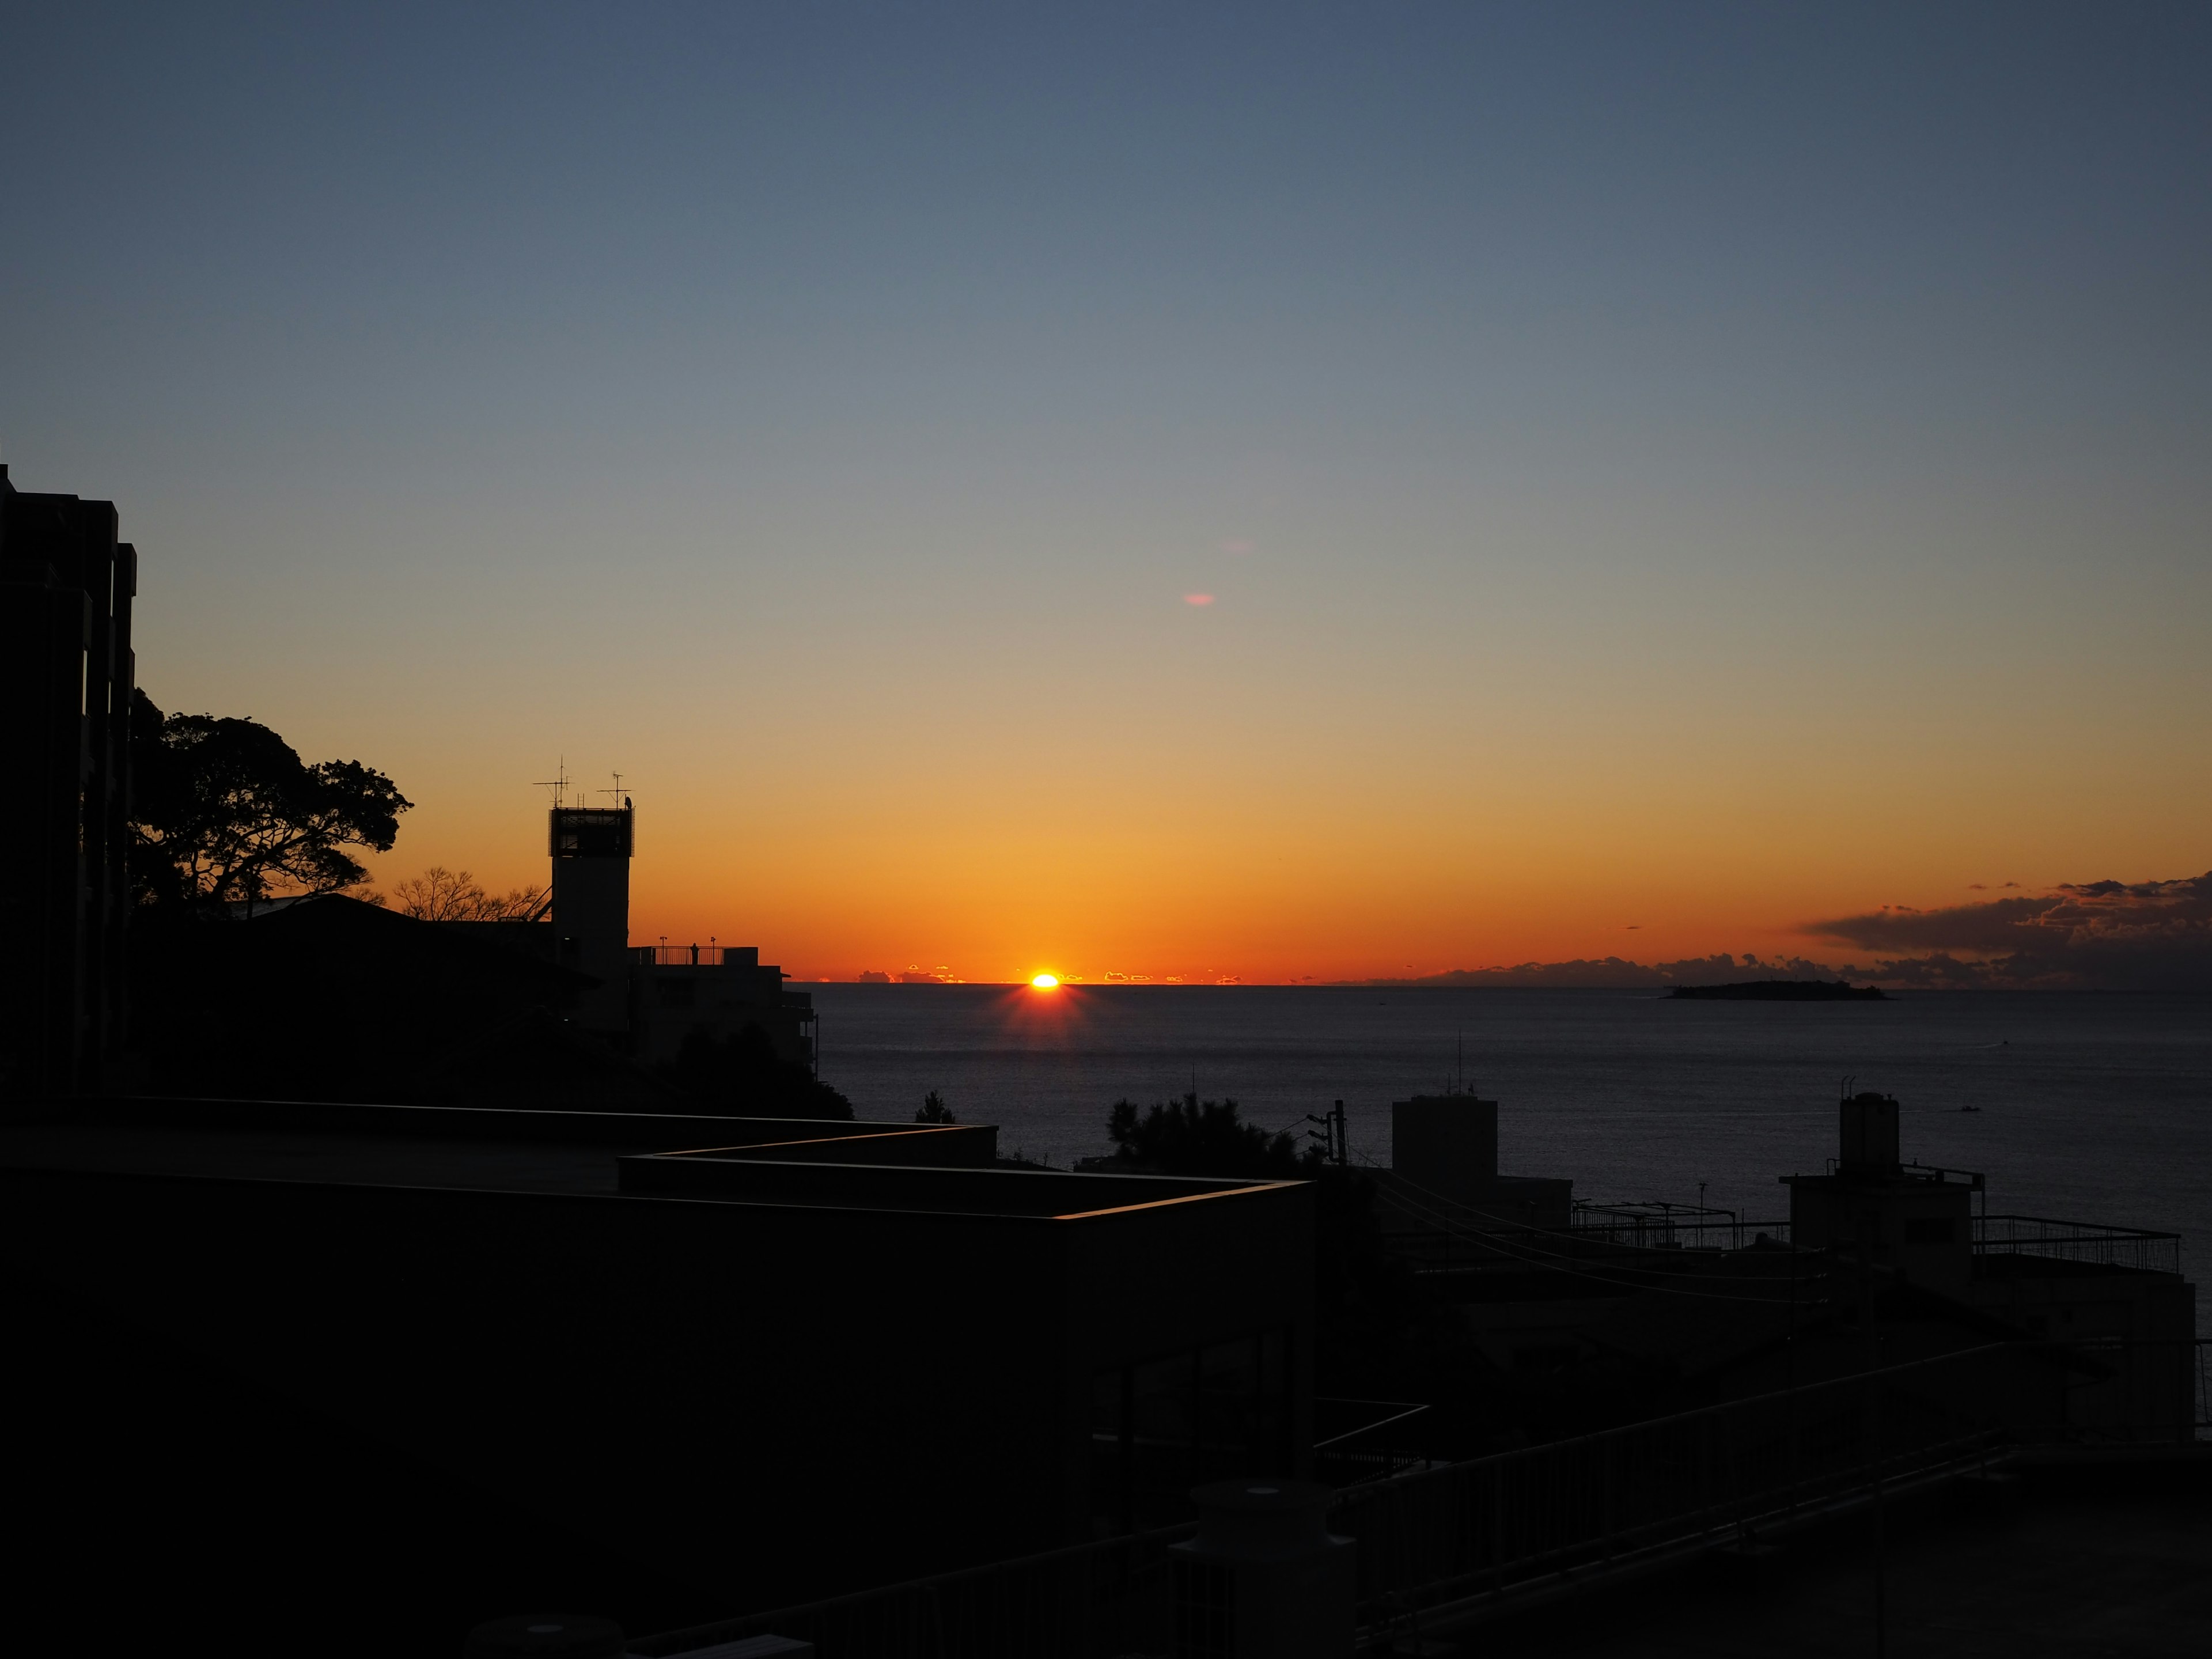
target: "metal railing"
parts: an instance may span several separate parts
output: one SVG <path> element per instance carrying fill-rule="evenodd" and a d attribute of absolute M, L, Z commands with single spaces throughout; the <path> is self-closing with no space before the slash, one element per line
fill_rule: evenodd
<path fill-rule="evenodd" d="M 1891 1481 L 1988 1455 L 2007 1437 L 2006 1425 L 2058 1410 L 2054 1376 L 2050 1402 L 2021 1399 L 2038 1382 L 2016 1345 L 1994 1345 L 1457 1464 L 1340 1493 L 1329 1517 L 1332 1531 L 1358 1539 L 1362 1625 L 1371 1631 L 1398 1626 L 1570 1570 L 1602 1566 L 1671 1545 L 1742 1535 Z"/>
<path fill-rule="evenodd" d="M 1173 1611 L 1169 1546 L 1195 1534 L 1195 1522 L 1186 1523 L 953 1572 L 631 1642 L 628 1650 L 640 1659 L 664 1659 L 758 1636 L 775 1635 L 813 1644 L 819 1659 L 1029 1659 L 1047 1655 L 1080 1659 L 1169 1652 Z"/>
<path fill-rule="evenodd" d="M 632 961 L 652 965 L 689 966 L 753 965 L 757 962 L 758 946 L 722 946 L 712 942 L 706 945 L 693 944 L 678 945 L 663 945 L 629 947 Z"/>
<path fill-rule="evenodd" d="M 1316 1397 L 1316 1439 L 1314 1444 L 1315 1478 L 1334 1486 L 1345 1487 L 1394 1477 L 1426 1465 L 1431 1407 L 1419 1403 Z"/>
<path fill-rule="evenodd" d="M 1742 1249 L 1764 1237 L 1771 1243 L 1786 1243 L 1790 1235 L 1788 1220 L 1745 1219 L 1741 1212 L 1664 1202 L 1603 1204 L 1577 1201 L 1570 1230 L 1576 1239 L 1606 1243 L 1618 1248 L 1707 1250 Z"/>
<path fill-rule="evenodd" d="M 2036 1346 L 2005 1343 L 1340 1489 L 1329 1514 L 1331 1531 L 1358 1540 L 1359 1619 L 1367 1639 L 1573 1568 L 1598 1566 L 1663 1547 L 1738 1536 L 1891 1482 L 1989 1456 L 2025 1425 L 2063 1422 L 2065 1367 L 2036 1364 Z M 713 1644 L 771 1633 L 814 1643 L 822 1659 L 1014 1659 L 1045 1653 L 1090 1659 L 1171 1650 L 1170 1546 L 1196 1530 L 1188 1524 L 1051 1552 L 635 1642 L 635 1654 L 664 1659 Z"/>
<path fill-rule="evenodd" d="M 2021 1255 L 2178 1274 L 2181 1272 L 2181 1237 L 2179 1234 L 2020 1215 L 2002 1214 L 1975 1217 L 1973 1222 L 1973 1249 L 1978 1255 Z"/>
<path fill-rule="evenodd" d="M 1541 1227 L 1485 1212 L 1395 1177 L 1375 1184 L 1376 1200 L 1385 1217 L 1385 1248 L 1421 1271 L 1509 1267 L 1620 1274 L 1625 1288 L 1636 1288 L 1639 1268 L 1669 1278 L 1680 1276 L 1685 1252 L 1715 1257 L 1726 1249 L 1789 1243 L 1788 1222 L 1747 1221 L 1733 1212 L 1654 1205 L 1650 1214 L 1628 1213 L 1644 1206 L 1612 1206 L 1603 1220 L 1589 1221 L 1580 1210 L 1569 1227 Z M 1412 1224 L 1411 1231 L 1389 1224 L 1391 1215 Z"/>

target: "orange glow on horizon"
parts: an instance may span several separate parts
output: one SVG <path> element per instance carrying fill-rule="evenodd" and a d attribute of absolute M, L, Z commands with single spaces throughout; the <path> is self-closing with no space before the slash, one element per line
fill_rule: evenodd
<path fill-rule="evenodd" d="M 1049 992 L 1058 988 L 1060 981 L 1054 975 L 1048 972 L 1036 974 L 1030 981 L 1032 988 L 1037 990 Z"/>
<path fill-rule="evenodd" d="M 1362 795 L 1314 797 L 1296 814 L 1270 811 L 1287 783 L 1245 793 L 1179 778 L 1174 789 L 1139 769 L 1125 796 L 1176 795 L 1175 812 L 1131 815 L 1103 781 L 1022 792 L 987 775 L 966 800 L 947 782 L 921 790 L 928 811 L 872 788 L 793 790 L 806 810 L 750 818 L 709 780 L 640 801 L 639 849 L 632 867 L 631 938 L 741 941 L 799 981 L 851 981 L 862 971 L 943 963 L 945 979 L 1006 985 L 1037 1012 L 1067 1002 L 1076 973 L 1090 985 L 1352 981 L 1615 956 L 1649 965 L 1724 951 L 1864 966 L 1870 954 L 1807 934 L 1804 921 L 1895 902 L 1926 909 L 1983 897 L 1969 882 L 2020 878 L 2028 889 L 2114 863 L 2149 876 L 2191 867 L 2183 818 L 2169 836 L 2102 854 L 2096 824 L 2064 824 L 2055 811 L 2001 855 L 1954 844 L 1929 821 L 1887 846 L 1845 810 L 1791 811 L 1788 833 L 1719 835 L 1682 785 L 1659 779 L 1632 813 L 1562 785 L 1563 801 L 1504 796 L 1474 805 L 1437 789 L 1389 816 L 1386 847 Z M 467 871 L 492 892 L 545 885 L 544 801 L 516 785 L 472 799 L 467 779 L 441 776 L 400 753 L 392 770 L 423 803 L 403 820 L 398 848 L 367 860 L 382 891 L 435 864 Z M 1035 966 L 1041 939 L 1070 972 Z M 1018 827 L 1042 816 L 1061 826 L 1047 837 Z"/>
<path fill-rule="evenodd" d="M 1905 109 L 1973 131 L 1974 234 L 1930 240 L 1914 215 L 1875 223 L 1838 259 L 1823 203 L 1888 199 L 1894 167 L 1820 52 L 1741 44 L 1763 66 L 1712 105 L 1619 100 L 1542 30 L 1492 33 L 1432 6 L 1344 77 L 1304 30 L 1256 75 L 1133 55 L 1112 72 L 1166 90 L 1139 141 L 1054 112 L 1094 96 L 1095 71 L 1046 25 L 913 76 L 853 64 L 832 24 L 626 30 L 623 75 L 592 82 L 612 160 L 573 176 L 569 100 L 538 80 L 495 106 L 501 149 L 453 137 L 495 107 L 405 52 L 364 55 L 359 95 L 298 101 L 255 144 L 279 173 L 194 165 L 178 211 L 224 227 L 221 258 L 173 237 L 104 266 L 74 226 L 137 142 L 234 143 L 224 86 L 173 72 L 151 38 L 113 43 L 163 96 L 118 100 L 114 144 L 55 147 L 60 184 L 17 210 L 55 259 L 34 329 L 7 330 L 20 488 L 112 499 L 143 562 L 131 629 L 136 680 L 162 709 L 259 721 L 302 760 L 374 768 L 410 800 L 392 848 L 359 860 L 386 898 L 434 866 L 534 902 L 550 882 L 547 779 L 586 806 L 634 803 L 629 939 L 746 950 L 797 981 L 896 984 L 1047 1026 L 1125 988 L 1361 981 L 1556 965 L 1569 975 L 1757 958 L 1863 970 L 1905 945 L 1840 943 L 1830 923 L 2197 877 L 2212 861 L 2212 680 L 2200 376 L 2172 372 L 2211 332 L 2182 281 L 2203 194 L 2166 133 L 2197 106 L 2149 30 L 2105 26 L 2088 151 L 2048 167 L 2049 111 L 2005 76 L 1932 94 L 1912 59 L 1851 38 Z M 1716 185 L 1710 158 L 1739 130 L 1777 146 L 1767 168 L 1806 181 L 1781 234 L 1766 192 Z M 1319 62 L 1340 145 L 1317 180 L 1295 85 Z M 1927 951 L 2010 950 L 2021 913 L 2001 909 Z M 837 144 L 755 141 L 786 96 Z M 411 203 L 361 259 L 362 201 Z M 629 177 L 684 179 L 673 228 Z M 1623 192 L 1611 133 L 1634 130 L 1641 191 Z M 527 203 L 521 231 L 489 230 L 477 200 Z M 1953 924 L 1896 922 L 1844 937 L 1931 939 Z M 347 156 L 347 188 L 314 192 L 325 155 Z M 1479 246 L 1482 304 L 1449 280 Z M 916 121 L 908 100 L 943 97 L 962 118 Z M 719 52 L 772 90 L 732 94 Z M 1955 295 L 2006 296 L 1962 325 Z M 2073 30 L 2034 37 L 2063 70 Z M 903 171 L 848 164 L 889 143 Z M 388 107 L 436 111 L 387 133 Z"/>

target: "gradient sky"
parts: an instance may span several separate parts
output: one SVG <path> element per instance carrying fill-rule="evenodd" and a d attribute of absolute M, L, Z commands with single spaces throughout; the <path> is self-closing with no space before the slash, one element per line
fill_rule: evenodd
<path fill-rule="evenodd" d="M 976 979 L 1060 971 L 1340 977 L 1558 957 L 1806 949 L 1818 917 L 1968 902 L 1971 884 L 2169 880 L 2205 869 L 2212 812 L 2212 10 L 2199 5 L 596 6 L 17 9 L 0 120 L 0 452 L 19 487 L 113 497 L 143 556 L 139 678 L 163 707 L 261 718 L 304 752 L 379 765 L 417 803 L 379 878 L 464 865 L 495 886 L 543 880 L 543 791 L 558 759 L 592 786 L 619 767 L 641 809 L 635 936 L 746 939 L 803 976 L 941 963 Z"/>

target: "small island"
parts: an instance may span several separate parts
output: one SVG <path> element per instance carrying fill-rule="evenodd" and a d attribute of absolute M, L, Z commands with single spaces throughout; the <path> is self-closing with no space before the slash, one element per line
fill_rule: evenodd
<path fill-rule="evenodd" d="M 1872 986 L 1855 988 L 1845 982 L 1772 979 L 1709 986 L 1675 986 L 1669 990 L 1668 1000 L 1787 1001 L 1865 1001 L 1890 1000 L 1881 988 Z"/>

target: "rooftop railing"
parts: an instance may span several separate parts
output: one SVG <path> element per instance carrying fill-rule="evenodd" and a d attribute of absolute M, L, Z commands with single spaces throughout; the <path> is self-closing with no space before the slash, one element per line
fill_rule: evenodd
<path fill-rule="evenodd" d="M 1503 1258 L 1538 1265 L 1594 1253 L 1632 1256 L 1653 1251 L 1717 1252 L 1793 1243 L 1791 1224 L 1783 1219 L 1747 1219 L 1735 1211 L 1659 1201 L 1605 1204 L 1577 1200 L 1566 1230 L 1538 1228 L 1443 1197 L 1399 1178 L 1377 1187 L 1377 1197 L 1385 1210 L 1418 1224 L 1419 1234 L 1392 1237 L 1393 1249 L 1422 1266 L 1445 1267 Z M 2016 1214 L 1984 1215 L 1972 1218 L 1972 1249 L 1978 1256 L 2023 1255 L 2179 1275 L 2182 1270 L 2182 1236 L 2172 1232 Z M 1945 1179 L 1960 1172 L 1930 1170 L 1931 1179 Z"/>
<path fill-rule="evenodd" d="M 758 946 L 724 947 L 714 943 L 704 945 L 694 944 L 680 945 L 665 945 L 631 947 L 632 960 L 646 964 L 677 966 L 757 966 Z"/>
<path fill-rule="evenodd" d="M 1592 1257 L 1632 1257 L 1689 1250 L 1718 1251 L 1789 1243 L 1787 1221 L 1745 1219 L 1738 1211 L 1663 1203 L 1607 1205 L 1577 1203 L 1566 1228 L 1535 1226 L 1519 1218 L 1498 1215 L 1430 1191 L 1388 1170 L 1390 1179 L 1376 1182 L 1376 1197 L 1386 1217 L 1414 1224 L 1414 1231 L 1387 1231 L 1389 1249 L 1421 1267 L 1446 1268 L 1516 1260 L 1534 1268 Z"/>
<path fill-rule="evenodd" d="M 1577 1201 L 1572 1216 L 1572 1233 L 1577 1238 L 1633 1249 L 1736 1249 L 1758 1241 L 1762 1234 L 1769 1243 L 1784 1243 L 1789 1241 L 1790 1225 L 1786 1220 L 1746 1219 L 1739 1211 L 1660 1201 L 1609 1204 Z"/>
<path fill-rule="evenodd" d="M 2174 1233 L 2012 1214 L 1976 1216 L 1973 1221 L 1973 1248 L 1978 1255 L 2021 1255 L 2178 1274 L 2181 1272 L 2181 1236 Z"/>

